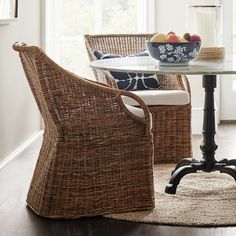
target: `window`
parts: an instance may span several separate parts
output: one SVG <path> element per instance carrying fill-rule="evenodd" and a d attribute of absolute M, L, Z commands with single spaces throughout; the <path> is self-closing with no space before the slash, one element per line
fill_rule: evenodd
<path fill-rule="evenodd" d="M 234 0 L 233 3 L 233 54 L 236 55 L 236 3 Z M 236 77 L 234 76 L 233 75 L 232 86 L 232 91 L 235 92 L 236 92 Z"/>
<path fill-rule="evenodd" d="M 119 33 L 133 33 L 145 31 L 146 22 L 145 24 L 146 13 L 145 12 L 146 0 L 85 0 L 69 0 L 65 1 L 61 0 L 45 0 L 46 15 L 45 26 L 45 51 L 57 62 L 75 73 L 85 77 L 93 77 L 92 73 L 88 65 L 88 60 L 87 53 L 85 48 L 83 34 Z"/>
<path fill-rule="evenodd" d="M 236 1 L 233 1 L 233 53 L 236 54 Z"/>

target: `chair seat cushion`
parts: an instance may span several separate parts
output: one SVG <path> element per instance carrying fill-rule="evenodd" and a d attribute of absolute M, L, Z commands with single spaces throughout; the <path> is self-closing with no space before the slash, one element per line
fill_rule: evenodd
<path fill-rule="evenodd" d="M 114 72 L 110 71 L 110 73 L 114 79 L 119 89 L 126 90 L 130 91 L 141 90 L 161 89 L 161 86 L 157 77 L 155 74 L 139 73 Z M 98 59 L 121 58 L 123 56 L 119 55 L 106 53 L 99 51 L 94 51 L 94 56 Z M 129 57 L 140 56 L 148 56 L 148 53 L 145 51 L 140 53 L 129 55 Z"/>
<path fill-rule="evenodd" d="M 126 108 L 133 114 L 140 118 L 145 118 L 145 114 L 143 110 L 144 109 L 139 108 L 126 104 L 125 103 Z M 150 113 L 149 112 L 150 116 L 150 129 L 152 129 L 153 122 L 152 118 L 152 114 Z"/>
<path fill-rule="evenodd" d="M 126 104 L 125 103 L 126 108 L 133 114 L 140 118 L 145 118 L 145 115 L 143 109 L 139 108 Z"/>
<path fill-rule="evenodd" d="M 137 95 L 144 101 L 146 105 L 150 106 L 151 105 L 185 105 L 189 103 L 190 103 L 190 97 L 188 92 L 180 90 L 144 90 L 140 91 L 133 91 L 131 92 Z M 134 100 L 128 97 L 123 97 L 123 102 L 132 106 L 138 106 L 138 103 Z"/>

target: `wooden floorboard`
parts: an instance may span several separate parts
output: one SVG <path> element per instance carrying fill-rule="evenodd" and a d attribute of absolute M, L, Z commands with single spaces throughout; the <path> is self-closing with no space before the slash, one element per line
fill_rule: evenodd
<path fill-rule="evenodd" d="M 0 170 L 0 236 L 94 236 L 123 236 L 173 236 L 236 236 L 236 227 L 201 228 L 189 227 L 182 227 L 166 226 L 136 223 L 106 219 L 101 217 L 79 219 L 77 220 L 51 220 L 39 217 L 32 212 L 26 205 L 25 201 L 28 188 L 35 164 L 41 143 L 41 138 L 35 142 L 17 158 L 12 161 Z M 236 125 L 229 124 L 221 125 L 216 137 L 216 140 L 219 146 L 217 154 L 217 159 L 236 156 Z M 201 141 L 201 136 L 194 136 L 193 140 L 195 156 L 200 157 L 199 145 Z"/>

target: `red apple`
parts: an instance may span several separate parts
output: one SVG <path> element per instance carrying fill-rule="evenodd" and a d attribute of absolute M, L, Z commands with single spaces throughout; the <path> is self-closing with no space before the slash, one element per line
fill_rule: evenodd
<path fill-rule="evenodd" d="M 168 43 L 169 42 L 176 43 L 180 42 L 179 37 L 177 35 L 173 34 L 169 34 L 167 38 Z"/>
<path fill-rule="evenodd" d="M 168 32 L 167 36 L 171 34 L 175 34 L 175 32 L 171 31 L 169 32 Z"/>
<path fill-rule="evenodd" d="M 201 41 L 201 37 L 198 35 L 194 34 L 190 37 L 190 41 L 193 42 Z"/>

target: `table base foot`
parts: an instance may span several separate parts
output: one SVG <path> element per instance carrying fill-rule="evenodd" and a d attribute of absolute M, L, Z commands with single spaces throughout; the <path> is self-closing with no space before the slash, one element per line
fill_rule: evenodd
<path fill-rule="evenodd" d="M 224 173 L 229 175 L 233 177 L 236 182 L 236 159 L 229 160 L 225 159 L 222 160 L 218 162 L 215 162 L 212 169 L 210 171 L 207 167 L 206 169 L 207 164 L 205 160 L 198 161 L 198 160 L 191 158 L 185 158 L 177 164 L 174 170 L 172 171 L 170 180 L 165 189 L 165 193 L 171 194 L 175 194 L 176 192 L 177 187 L 181 179 L 186 175 L 191 173 L 195 173 L 198 171 L 212 172 L 213 171 L 220 171 L 220 173 Z"/>
<path fill-rule="evenodd" d="M 185 158 L 183 159 L 178 163 L 177 164 L 175 167 L 175 168 L 171 173 L 172 176 L 176 170 L 183 166 L 190 165 L 193 163 L 198 163 L 199 161 L 193 158 Z"/>

